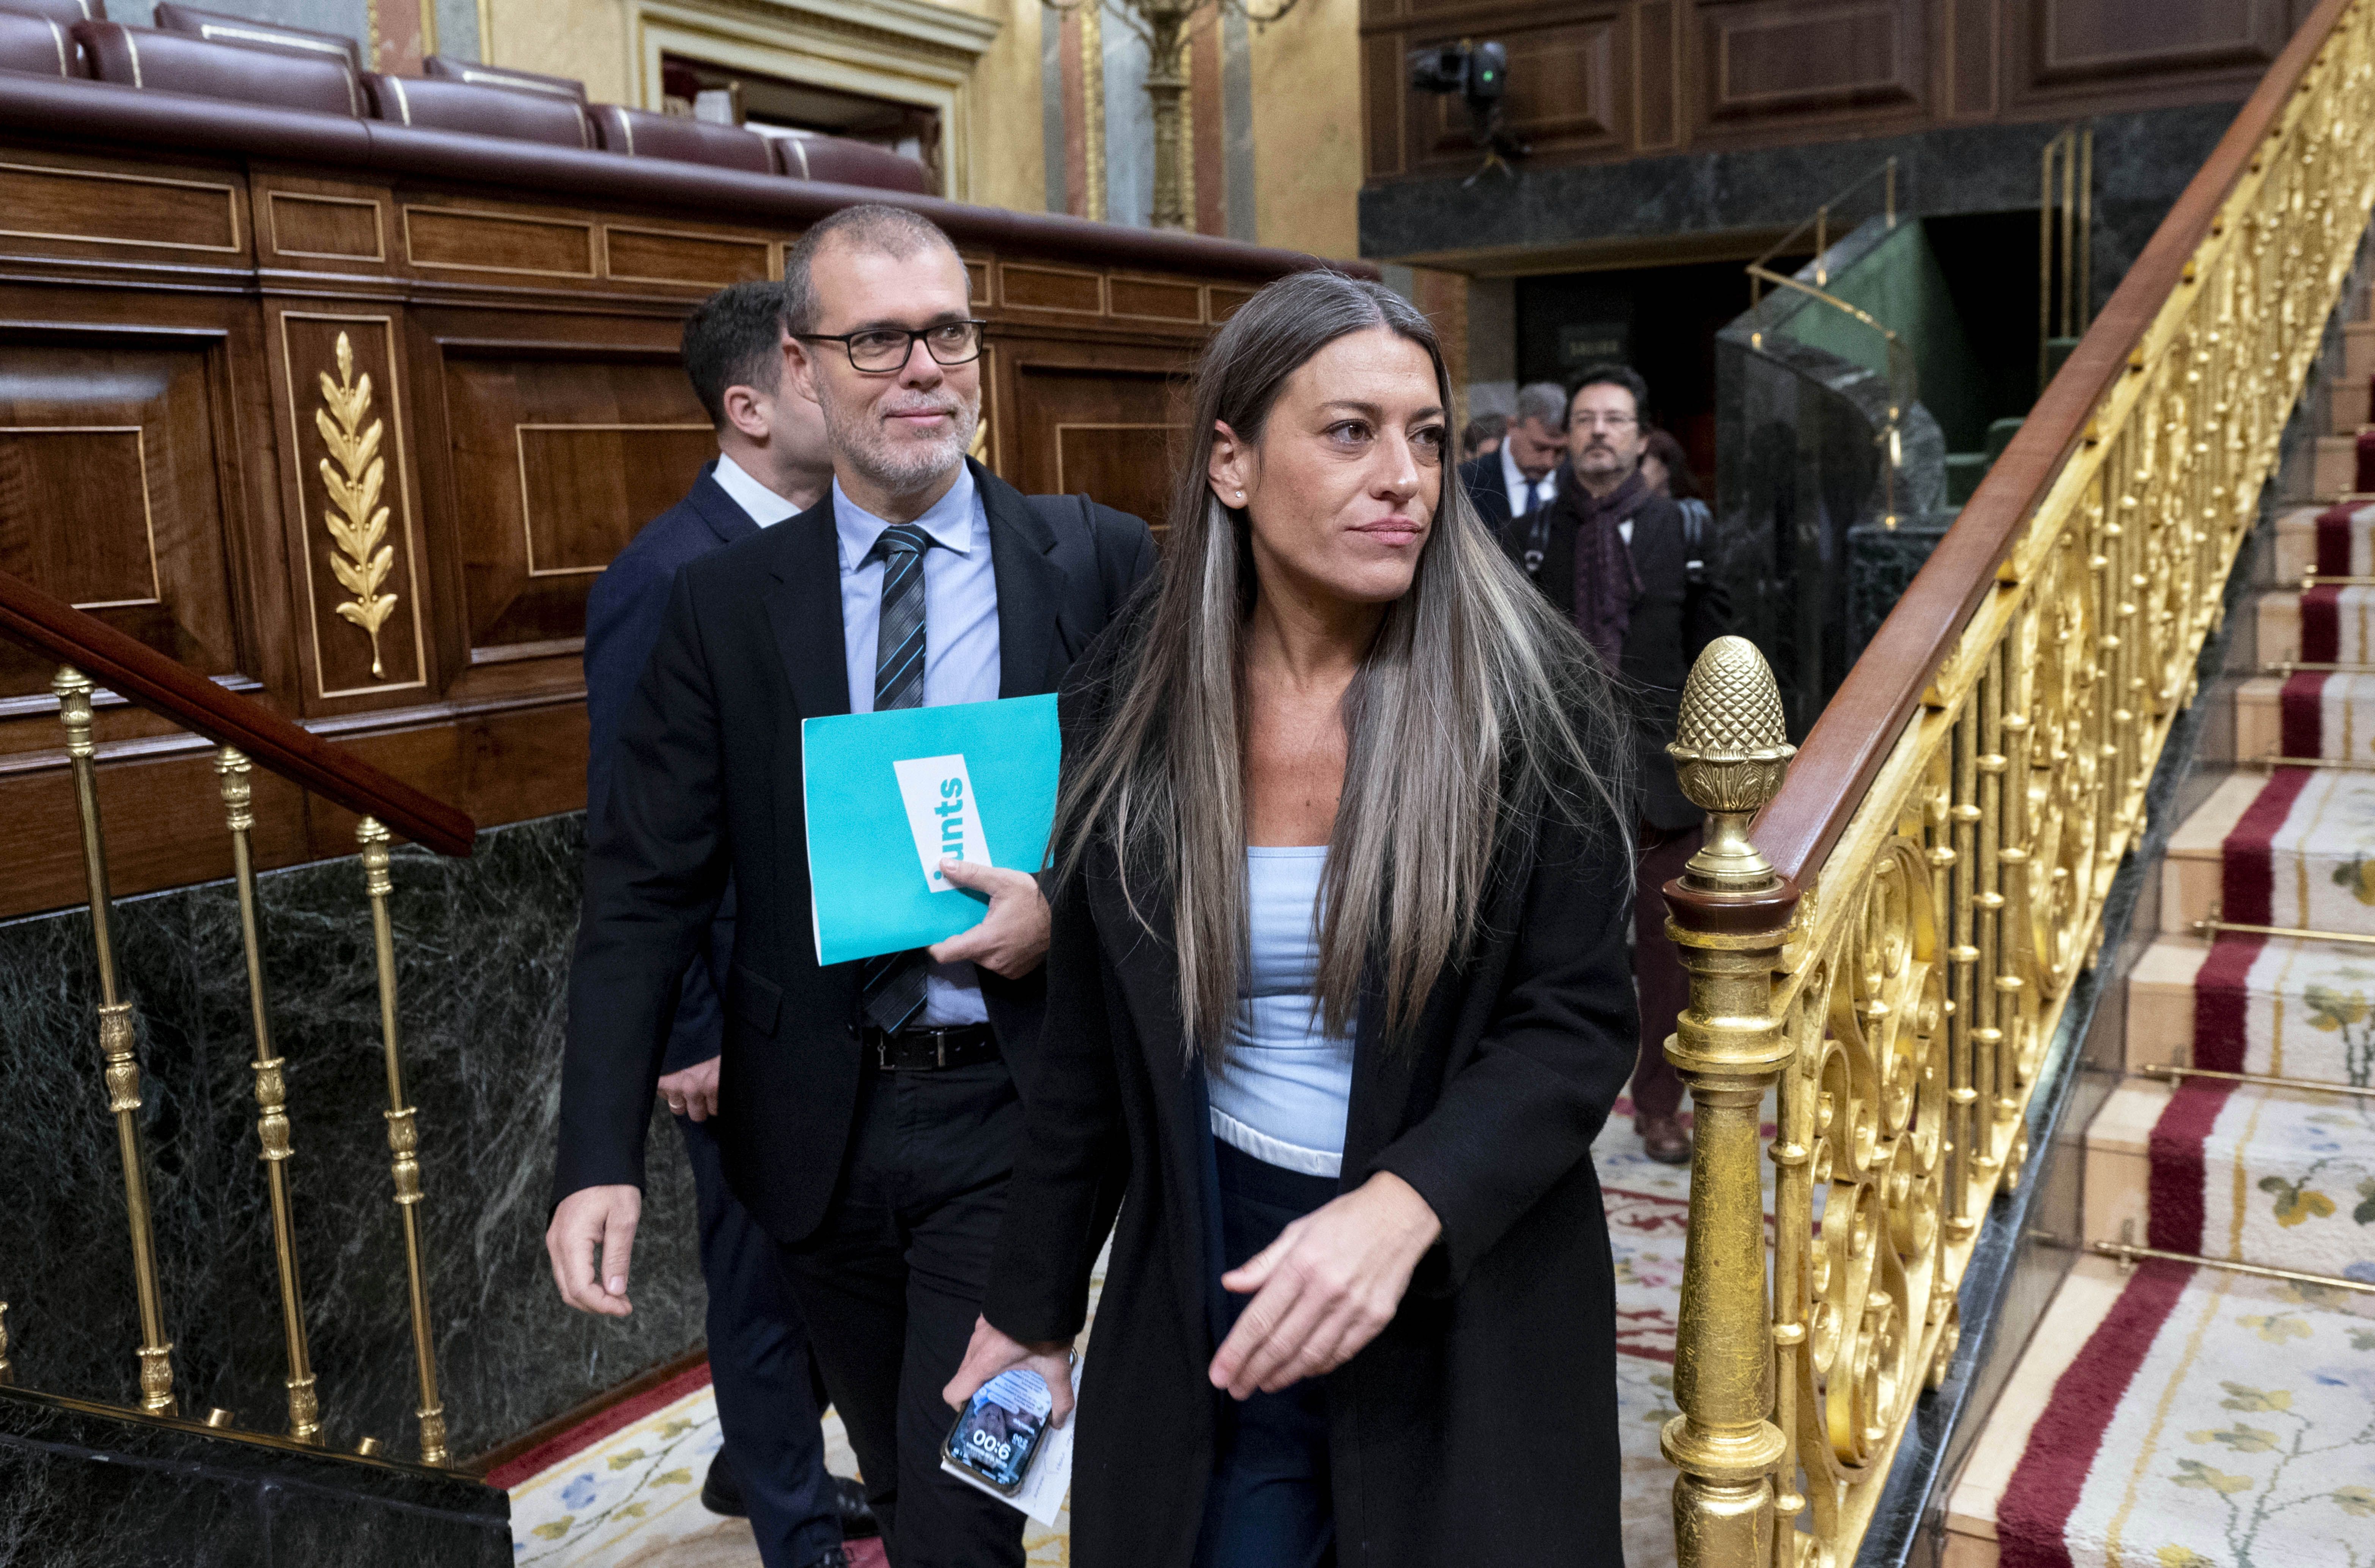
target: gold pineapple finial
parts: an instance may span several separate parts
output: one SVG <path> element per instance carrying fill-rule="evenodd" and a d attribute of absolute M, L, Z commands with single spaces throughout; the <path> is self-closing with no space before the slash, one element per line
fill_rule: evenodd
<path fill-rule="evenodd" d="M 1711 642 L 1696 662 L 1681 697 L 1677 740 L 1668 746 L 1683 793 L 1709 815 L 1704 845 L 1688 861 L 1684 880 L 1707 891 L 1750 891 L 1771 886 L 1775 869 L 1748 838 L 1748 823 L 1778 792 L 1795 748 L 1786 741 L 1786 721 L 1772 672 L 1755 644 L 1739 636 L 1725 636 Z"/>

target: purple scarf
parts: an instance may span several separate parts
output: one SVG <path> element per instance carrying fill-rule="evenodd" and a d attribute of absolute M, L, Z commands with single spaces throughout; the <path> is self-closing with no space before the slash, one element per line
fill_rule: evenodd
<path fill-rule="evenodd" d="M 1642 589 L 1630 552 L 1618 526 L 1648 496 L 1645 480 L 1637 469 L 1606 497 L 1594 498 L 1570 472 L 1559 490 L 1557 503 L 1572 511 L 1578 522 L 1575 550 L 1574 621 L 1613 672 L 1620 663 L 1633 607 Z"/>

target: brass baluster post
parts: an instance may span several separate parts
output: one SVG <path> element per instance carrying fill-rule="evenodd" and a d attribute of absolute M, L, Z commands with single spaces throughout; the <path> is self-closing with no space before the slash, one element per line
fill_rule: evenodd
<path fill-rule="evenodd" d="M 252 763 L 241 750 L 225 745 L 219 752 L 217 766 L 231 843 L 255 1048 L 252 1067 L 258 1107 L 257 1132 L 267 1180 L 288 1372 L 285 1381 L 289 1434 L 296 1441 L 319 1444 L 321 1438 L 314 1375 L 310 1365 L 286 1164 L 292 1153 L 289 1122 L 286 1112 L 283 1059 L 273 1052 L 261 956 L 261 940 L 250 835 L 254 820 L 252 808 Z"/>
<path fill-rule="evenodd" d="M 1773 1561 L 1776 1523 L 1775 1472 L 1789 1445 L 1773 1418 L 1776 1335 L 1768 1302 L 1758 1141 L 1761 1102 L 1791 1051 L 1777 1009 L 1776 973 L 1797 897 L 1747 837 L 1749 820 L 1777 792 L 1790 754 L 1778 690 L 1763 657 L 1745 638 L 1722 637 L 1702 653 L 1684 690 L 1677 740 L 1670 747 L 1684 792 L 1709 814 L 1704 845 L 1665 891 L 1672 932 L 1690 978 L 1690 1001 L 1665 1049 L 1691 1092 L 1695 1119 L 1690 1212 L 1672 1389 L 1680 1412 L 1661 1432 L 1662 1452 L 1679 1469 L 1672 1503 L 1680 1568 L 1763 1568 Z"/>
<path fill-rule="evenodd" d="M 142 1105 L 132 1004 L 121 999 L 112 935 L 112 905 L 95 777 L 95 748 L 92 737 L 92 681 L 73 666 L 61 666 L 51 684 L 57 698 L 74 778 L 100 997 L 97 1019 L 109 1109 L 116 1120 L 142 1341 L 137 1350 L 143 1410 L 159 1415 L 177 1414 L 169 1340 L 165 1337 L 138 1114 Z"/>
<path fill-rule="evenodd" d="M 394 1185 L 403 1228 L 419 1401 L 418 1411 L 421 1460 L 430 1465 L 443 1465 L 447 1459 L 445 1420 L 439 1397 L 426 1277 L 417 1211 L 422 1197 L 418 1159 L 419 1139 L 414 1110 L 407 1103 L 403 1082 L 396 1007 L 396 965 L 388 897 L 392 890 L 390 833 L 376 819 L 363 817 L 357 829 L 367 891 L 372 907 L 384 1062 L 390 1108 L 386 1113 Z"/>

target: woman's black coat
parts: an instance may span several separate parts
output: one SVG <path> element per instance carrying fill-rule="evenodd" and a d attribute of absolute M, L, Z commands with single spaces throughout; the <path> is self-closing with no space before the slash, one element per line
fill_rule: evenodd
<path fill-rule="evenodd" d="M 1467 962 L 1436 984 L 1412 1040 L 1388 1049 L 1367 1005 L 1357 1033 L 1341 1185 L 1393 1171 L 1428 1200 L 1443 1224 L 1392 1324 L 1328 1381 L 1338 1562 L 1349 1568 L 1554 1562 L 1620 1568 L 1613 1265 L 1590 1147 L 1635 1061 L 1637 1032 L 1628 952 L 1629 851 L 1613 835 L 1548 829 L 1507 851 L 1487 898 L 1488 930 Z M 985 1307 L 989 1322 L 1021 1341 L 1067 1340 L 1079 1330 L 1117 1180 L 1126 1185 L 1082 1382 L 1071 1497 L 1073 1562 L 1081 1568 L 1187 1568 L 1192 1559 L 1224 1395 L 1211 1388 L 1205 1128 L 1183 1034 L 1170 945 L 1150 937 L 1125 906 L 1109 847 L 1055 894 L 1043 1061 L 1024 1089 L 1029 1121 Z M 1066 753 L 1084 756 L 1095 721 L 1069 703 Z M 1134 888 L 1156 931 L 1169 930 L 1169 909 Z"/>

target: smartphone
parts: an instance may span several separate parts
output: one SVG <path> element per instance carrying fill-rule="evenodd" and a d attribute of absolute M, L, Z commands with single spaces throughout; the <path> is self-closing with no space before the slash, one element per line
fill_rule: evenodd
<path fill-rule="evenodd" d="M 1016 1367 L 992 1379 L 970 1398 L 948 1437 L 944 1451 L 949 1461 L 976 1477 L 1003 1496 L 1018 1493 L 1039 1448 L 1053 1402 L 1047 1385 L 1038 1373 Z"/>

